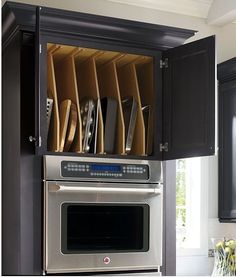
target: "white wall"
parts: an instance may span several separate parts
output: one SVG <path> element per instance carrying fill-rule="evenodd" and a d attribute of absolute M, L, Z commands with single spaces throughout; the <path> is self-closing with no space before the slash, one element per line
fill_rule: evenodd
<path fill-rule="evenodd" d="M 230 223 L 219 223 L 218 218 L 218 156 L 207 157 L 209 171 L 206 179 L 208 179 L 208 232 L 208 248 L 213 248 L 211 238 L 236 238 L 236 224 Z M 213 267 L 214 258 L 208 258 L 207 253 L 205 255 L 197 256 L 187 256 L 177 257 L 177 275 L 182 276 L 198 276 L 211 275 Z"/>
<path fill-rule="evenodd" d="M 197 30 L 199 32 L 194 36 L 188 40 L 191 41 L 214 34 L 216 35 L 217 49 L 217 62 L 219 63 L 236 56 L 236 24 L 232 24 L 222 27 L 212 27 L 207 25 L 204 19 L 188 16 L 181 15 L 139 7 L 132 6 L 109 2 L 105 0 L 33 0 L 15 0 L 15 2 L 19 2 L 71 10 L 101 15 L 116 17 L 138 21 L 140 21 L 189 29 Z M 217 194 L 218 180 L 217 157 L 210 158 L 209 185 L 209 237 L 214 236 L 222 236 L 227 233 L 230 236 L 236 237 L 236 227 L 232 224 L 218 224 L 217 217 L 218 198 Z M 178 273 L 181 275 L 208 275 L 211 271 L 211 264 L 209 264 L 209 259 L 205 256 L 201 256 L 199 257 L 183 257 L 178 259 Z M 1 2 L 4 4 L 5 0 Z"/>
<path fill-rule="evenodd" d="M 15 0 L 15 2 L 21 2 L 30 4 L 46 6 L 77 11 L 101 15 L 110 16 L 151 23 L 171 26 L 195 30 L 199 31 L 196 36 L 195 36 L 189 40 L 193 40 L 201 38 L 209 35 L 216 34 L 217 44 L 217 59 L 218 63 L 236 56 L 236 24 L 230 24 L 224 27 L 211 27 L 206 24 L 204 19 L 194 17 L 175 14 L 162 11 L 147 9 L 147 8 L 131 6 L 117 3 L 113 3 L 105 0 L 43 0 Z M 5 0 L 1 2 L 5 4 Z"/>

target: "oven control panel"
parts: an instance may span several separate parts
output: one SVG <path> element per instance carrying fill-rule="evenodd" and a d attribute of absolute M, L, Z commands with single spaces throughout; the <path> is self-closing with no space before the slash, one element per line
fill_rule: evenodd
<path fill-rule="evenodd" d="M 149 166 L 142 164 L 126 164 L 96 163 L 88 162 L 66 161 L 61 161 L 61 176 L 64 177 L 82 178 L 107 179 L 116 178 L 114 179 L 143 180 L 149 180 Z"/>

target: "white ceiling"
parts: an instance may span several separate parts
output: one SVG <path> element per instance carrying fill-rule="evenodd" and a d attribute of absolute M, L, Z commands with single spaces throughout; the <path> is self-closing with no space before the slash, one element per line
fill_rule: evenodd
<path fill-rule="evenodd" d="M 226 24 L 231 23 L 236 21 L 236 0 L 108 0 L 106 1 L 113 2 L 128 5 L 130 5 L 148 8 L 179 14 L 197 17 L 205 19 L 207 24 L 212 25 L 222 26 Z"/>

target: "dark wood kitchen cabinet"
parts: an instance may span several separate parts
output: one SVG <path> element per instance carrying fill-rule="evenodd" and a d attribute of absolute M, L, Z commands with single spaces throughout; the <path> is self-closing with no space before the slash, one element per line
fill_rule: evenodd
<path fill-rule="evenodd" d="M 222 222 L 236 222 L 236 57 L 218 65 L 219 94 L 219 220 Z"/>
<path fill-rule="evenodd" d="M 183 45 L 184 41 L 194 35 L 195 31 L 75 12 L 15 3 L 7 1 L 3 8 L 3 98 L 3 264 L 3 274 L 42 274 L 42 177 L 43 168 L 42 156 L 46 154 L 61 155 L 126 158 L 164 160 L 196 156 L 213 155 L 215 147 L 215 42 L 214 36 Z M 97 101 L 110 95 L 117 100 L 118 106 L 116 130 L 116 138 L 114 150 L 110 153 L 105 149 L 104 119 L 100 104 L 97 105 L 97 134 L 96 149 L 91 153 L 84 148 L 81 112 L 82 100 L 88 96 Z M 135 99 L 137 106 L 137 114 L 131 150 L 126 150 L 126 131 L 125 118 L 122 101 L 130 98 Z M 73 101 L 77 123 L 72 146 L 68 148 L 62 143 L 65 138 L 65 127 L 69 118 L 68 107 L 72 106 Z M 50 126 L 47 122 L 47 98 L 54 99 Z M 145 106 L 149 107 L 148 118 L 143 110 Z"/>

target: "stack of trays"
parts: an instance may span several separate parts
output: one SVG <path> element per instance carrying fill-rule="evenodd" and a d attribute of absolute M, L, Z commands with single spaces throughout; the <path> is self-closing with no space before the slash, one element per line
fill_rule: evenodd
<path fill-rule="evenodd" d="M 151 57 L 109 51 L 54 44 L 48 44 L 47 97 L 47 118 L 48 150 L 55 152 L 68 152 L 81 153 L 127 155 L 139 156 L 152 154 L 153 135 L 152 130 L 153 119 L 152 106 L 154 101 L 153 92 L 153 61 Z"/>

